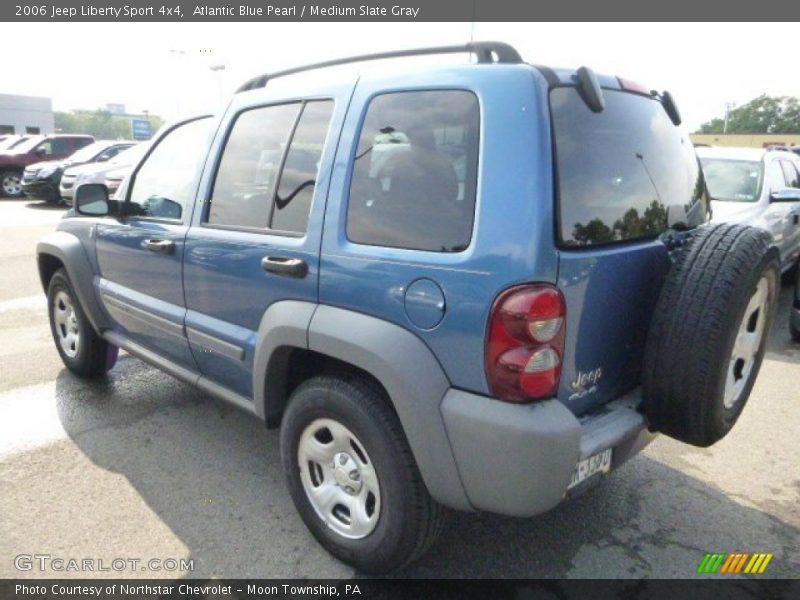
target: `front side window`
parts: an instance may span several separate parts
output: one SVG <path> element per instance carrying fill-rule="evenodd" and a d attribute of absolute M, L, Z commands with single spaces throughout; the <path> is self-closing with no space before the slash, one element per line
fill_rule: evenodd
<path fill-rule="evenodd" d="M 763 176 L 763 163 L 759 161 L 711 158 L 702 158 L 701 161 L 709 194 L 712 200 L 739 202 L 756 202 L 760 194 Z"/>
<path fill-rule="evenodd" d="M 158 143 L 136 173 L 133 180 L 126 211 L 127 215 L 170 220 L 183 220 L 187 209 L 194 200 L 205 156 L 209 146 L 211 130 L 210 118 L 203 118 L 180 125 L 165 135 Z"/>
<path fill-rule="evenodd" d="M 347 236 L 351 241 L 362 244 L 442 252 L 457 252 L 465 249 L 470 243 L 474 215 L 477 180 L 479 128 L 479 105 L 475 95 L 466 91 L 423 91 L 384 94 L 371 100 L 360 135 L 352 176 L 347 217 Z"/>
<path fill-rule="evenodd" d="M 660 102 L 655 99 L 623 91 L 603 90 L 606 106 L 600 113 L 591 112 L 575 87 L 562 87 L 551 90 L 550 99 L 556 154 L 558 181 L 559 239 L 565 246 L 583 246 L 656 237 L 668 228 L 668 211 L 690 216 L 689 226 L 706 212 L 693 210 L 706 193 L 702 173 L 689 138 L 671 122 Z"/>
<path fill-rule="evenodd" d="M 71 140 L 64 138 L 57 138 L 52 140 L 49 154 L 56 155 L 66 155 L 70 153 L 74 148 L 79 148 L 86 144 L 82 144 L 73 146 Z"/>

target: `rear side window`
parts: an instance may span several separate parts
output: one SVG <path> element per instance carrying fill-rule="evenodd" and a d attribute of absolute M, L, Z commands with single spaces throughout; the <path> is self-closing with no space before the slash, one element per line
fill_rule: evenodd
<path fill-rule="evenodd" d="M 464 91 L 424 91 L 384 94 L 371 101 L 360 136 L 353 169 L 347 219 L 347 235 L 351 241 L 363 244 L 443 252 L 456 252 L 465 249 L 470 243 L 475 206 L 478 158 L 479 110 L 477 98 L 472 93 Z"/>
<path fill-rule="evenodd" d="M 305 232 L 322 152 L 333 108 L 333 101 L 315 101 L 263 107 L 247 110 L 237 117 L 225 146 L 214 185 L 208 218 L 208 224 L 234 227 L 268 229 L 298 233 Z"/>
<path fill-rule="evenodd" d="M 305 232 L 315 187 L 321 157 L 331 117 L 333 106 L 333 101 L 308 102 L 304 108 L 296 129 L 281 173 L 273 206 L 273 213 L 270 226 L 272 229 L 292 232 Z"/>
<path fill-rule="evenodd" d="M 703 197 L 705 187 L 697 159 L 688 137 L 670 121 L 659 101 L 623 91 L 605 90 L 606 108 L 600 113 L 592 112 L 572 86 L 551 90 L 550 101 L 554 132 L 558 179 L 559 241 L 566 246 L 584 246 L 655 237 L 667 229 L 668 211 L 690 212 Z"/>

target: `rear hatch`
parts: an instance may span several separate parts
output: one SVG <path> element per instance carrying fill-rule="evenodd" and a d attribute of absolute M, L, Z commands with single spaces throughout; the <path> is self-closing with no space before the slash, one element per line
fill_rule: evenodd
<path fill-rule="evenodd" d="M 561 86 L 549 91 L 556 162 L 557 237 L 560 249 L 558 285 L 565 297 L 567 308 L 567 333 L 558 398 L 577 415 L 592 411 L 639 385 L 646 334 L 658 294 L 671 262 L 663 239 L 669 232 L 668 221 L 685 224 L 693 214 L 705 218 L 705 188 L 696 156 L 688 135 L 671 121 L 658 97 L 616 89 L 603 89 L 605 109 L 593 113 L 575 87 Z"/>

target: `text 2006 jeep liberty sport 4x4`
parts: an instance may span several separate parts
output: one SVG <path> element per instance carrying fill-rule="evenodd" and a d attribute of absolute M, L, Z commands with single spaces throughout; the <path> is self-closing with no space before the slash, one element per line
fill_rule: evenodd
<path fill-rule="evenodd" d="M 708 446 L 729 432 L 746 402 L 760 365 L 775 302 L 779 265 L 766 233 L 740 226 L 707 226 L 708 202 L 701 170 L 672 98 L 619 78 L 525 64 L 511 46 L 489 42 L 336 60 L 253 79 L 239 89 L 221 118 L 199 117 L 164 128 L 113 200 L 96 184 L 78 188 L 75 208 L 37 248 L 56 347 L 67 367 L 81 377 L 101 376 L 112 367 L 118 347 L 279 427 L 282 460 L 294 504 L 311 532 L 335 556 L 365 571 L 387 571 L 405 566 L 431 546 L 449 509 L 529 516 L 545 511 L 626 461 L 660 431 L 693 445 Z M 392 74 L 338 75 L 337 63 L 457 51 L 476 54 L 477 62 L 446 67 L 398 65 Z"/>

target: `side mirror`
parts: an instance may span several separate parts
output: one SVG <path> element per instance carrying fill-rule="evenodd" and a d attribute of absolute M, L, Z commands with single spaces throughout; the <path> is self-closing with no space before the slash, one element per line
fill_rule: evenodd
<path fill-rule="evenodd" d="M 74 204 L 76 213 L 87 216 L 106 216 L 110 214 L 110 205 L 107 188 L 101 184 L 84 184 L 77 187 L 74 194 Z"/>
<path fill-rule="evenodd" d="M 800 188 L 785 188 L 785 189 L 775 192 L 770 195 L 770 202 L 800 202 Z"/>
<path fill-rule="evenodd" d="M 34 154 L 37 156 L 44 156 L 46 153 L 46 148 L 42 147 L 39 147 L 34 150 Z"/>

